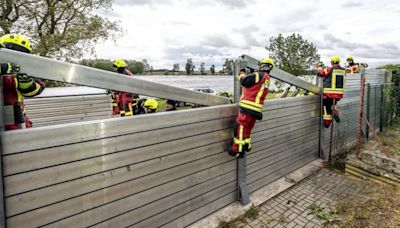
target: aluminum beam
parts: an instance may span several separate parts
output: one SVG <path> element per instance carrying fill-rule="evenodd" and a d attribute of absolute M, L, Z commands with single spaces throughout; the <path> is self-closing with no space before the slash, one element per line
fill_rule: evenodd
<path fill-rule="evenodd" d="M 143 80 L 107 71 L 50 59 L 20 52 L 4 49 L 0 49 L 0 62 L 9 62 L 17 64 L 21 66 L 21 72 L 26 73 L 31 76 L 44 79 L 59 81 L 93 87 L 127 92 L 156 97 L 188 102 L 204 105 L 212 105 L 229 104 L 230 100 L 227 98 L 171 86 Z"/>
<path fill-rule="evenodd" d="M 316 94 L 320 94 L 321 90 L 319 87 L 303 80 L 293 75 L 282 70 L 276 68 L 271 71 L 270 76 L 274 78 L 289 84 L 305 90 L 308 91 L 312 92 Z M 239 60 L 247 62 L 247 67 L 253 69 L 257 69 L 258 67 L 258 60 L 247 55 L 243 55 L 239 57 Z"/>

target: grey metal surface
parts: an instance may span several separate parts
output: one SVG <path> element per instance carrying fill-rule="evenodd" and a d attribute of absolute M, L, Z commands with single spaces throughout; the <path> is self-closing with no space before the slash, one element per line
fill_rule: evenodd
<path fill-rule="evenodd" d="M 231 129 L 237 109 L 234 104 L 169 113 L 162 113 L 126 118 L 103 120 L 2 133 L 6 140 L 16 146 L 6 146 L 4 159 L 6 167 L 8 217 L 8 225 L 17 227 L 49 225 L 66 227 L 89 226 L 98 223 L 98 227 L 119 226 L 172 225 L 179 221 L 187 225 L 234 201 L 237 194 L 236 160 L 227 154 L 226 149 L 231 137 Z M 294 169 L 295 165 L 281 166 L 290 163 L 290 159 L 295 159 L 298 165 L 305 162 L 302 158 L 303 153 L 309 159 L 314 150 L 312 136 L 307 133 L 318 130 L 318 117 L 313 114 L 318 107 L 318 96 L 291 98 L 266 102 L 265 120 L 258 122 L 253 135 L 254 139 L 253 150 L 248 156 L 254 180 L 253 188 L 260 185 L 259 179 L 283 177 L 289 170 Z M 287 139 L 300 143 L 293 151 L 287 146 Z M 273 150 L 280 152 L 268 159 Z M 298 114 L 293 116 L 289 113 L 298 109 Z M 270 160 L 280 164 L 268 166 Z M 52 140 L 42 140 L 51 135 Z M 270 174 L 265 174 L 260 170 L 267 170 Z M 29 142 L 19 146 L 21 141 Z M 206 210 L 207 205 L 214 209 Z M 262 159 L 266 162 L 256 162 Z"/>
<path fill-rule="evenodd" d="M 26 112 L 33 124 L 33 127 L 40 127 L 52 125 L 81 122 L 89 120 L 104 119 L 111 118 L 112 114 L 111 99 L 109 95 L 103 94 L 92 94 L 94 95 L 76 96 L 61 96 L 53 97 L 51 96 L 40 98 L 25 99 L 25 108 Z"/>
<path fill-rule="evenodd" d="M 0 134 L 0 227 L 5 227 L 5 210 L 4 191 L 3 172 L 3 144 L 4 144 L 2 136 Z M 3 117 L 3 109 L 4 105 L 3 100 L 3 79 L 4 78 L 0 77 L 0 132 L 4 132 L 5 128 Z"/>
<path fill-rule="evenodd" d="M 40 57 L 28 54 L 5 49 L 0 49 L 0 61 L 7 62 L 12 62 L 21 66 L 21 71 L 35 77 L 45 79 L 65 82 L 93 87 L 134 93 L 156 97 L 171 99 L 205 105 L 217 105 L 230 103 L 229 99 L 222 97 L 189 90 L 171 86 L 163 85 L 156 83 L 138 79 L 134 77 L 130 77 L 119 74 L 83 66 L 54 60 L 48 58 Z"/>
<path fill-rule="evenodd" d="M 237 181 L 238 195 L 238 199 L 241 203 L 242 205 L 246 205 L 250 202 L 249 193 L 248 193 L 246 181 L 247 173 L 246 163 L 247 163 L 246 155 L 242 158 L 238 158 L 237 161 Z"/>
<path fill-rule="evenodd" d="M 276 68 L 275 68 L 271 71 L 270 76 L 272 77 L 287 83 L 294 86 L 298 87 L 311 92 L 318 94 L 321 92 L 320 88 L 317 86 L 307 82 L 291 74 Z M 258 67 L 258 60 L 251 57 L 247 55 L 242 55 L 239 59 L 243 61 L 247 62 L 247 66 L 253 69 L 257 69 Z"/>

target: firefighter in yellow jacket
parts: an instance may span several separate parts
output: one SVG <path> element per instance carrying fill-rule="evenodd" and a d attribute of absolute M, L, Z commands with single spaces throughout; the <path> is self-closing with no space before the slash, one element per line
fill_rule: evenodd
<path fill-rule="evenodd" d="M 40 94 L 44 90 L 45 86 L 44 83 L 25 74 L 19 73 L 19 66 L 11 63 L 0 63 L 0 76 L 3 83 L 4 114 L 5 126 L 5 130 L 12 130 L 32 127 L 32 123 L 26 115 L 25 112 L 24 97 L 33 97 Z M 31 53 L 32 49 L 30 41 L 25 36 L 17 34 L 8 34 L 0 37 L 0 48 L 4 48 L 27 53 Z"/>
<path fill-rule="evenodd" d="M 339 113 L 338 108 L 337 110 L 336 104 L 344 95 L 345 71 L 345 69 L 340 66 L 340 57 L 336 56 L 332 56 L 330 61 L 332 66 L 327 68 L 323 69 L 319 66 L 317 70 L 317 75 L 323 78 L 323 122 L 325 127 L 328 129 L 332 122 L 332 115 L 336 122 L 340 122 Z"/>

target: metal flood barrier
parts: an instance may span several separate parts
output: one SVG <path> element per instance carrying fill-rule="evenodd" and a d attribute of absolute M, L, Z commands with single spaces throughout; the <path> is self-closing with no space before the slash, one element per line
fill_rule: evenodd
<path fill-rule="evenodd" d="M 111 97 L 105 93 L 103 94 L 91 94 L 71 96 L 49 96 L 29 99 L 25 99 L 25 110 L 32 123 L 34 128 L 45 126 L 81 122 L 91 120 L 95 120 L 111 118 L 112 110 L 111 101 Z"/>
<path fill-rule="evenodd" d="M 228 154 L 226 150 L 231 138 L 232 128 L 237 110 L 235 105 L 223 105 L 182 111 L 113 119 L 91 121 L 7 132 L 2 132 L 3 146 L 3 170 L 5 191 L 6 221 L 8 227 L 30 227 L 34 226 L 65 227 L 85 227 L 95 225 L 99 227 L 121 227 L 125 226 L 144 227 L 163 226 L 167 227 L 186 226 L 237 200 L 236 171 L 236 160 Z M 318 151 L 319 117 L 319 96 L 309 96 L 267 101 L 265 107 L 265 119 L 257 124 L 253 136 L 254 146 L 248 157 L 247 183 L 250 193 L 317 158 Z"/>

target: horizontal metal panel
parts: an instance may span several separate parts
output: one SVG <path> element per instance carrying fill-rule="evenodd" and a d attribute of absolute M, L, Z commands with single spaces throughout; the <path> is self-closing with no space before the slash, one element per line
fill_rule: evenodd
<path fill-rule="evenodd" d="M 298 149 L 304 148 L 306 146 L 310 143 L 314 144 L 319 142 L 318 138 L 319 132 L 314 130 L 313 132 L 306 134 L 302 136 L 286 136 L 289 138 L 286 144 L 282 143 L 276 144 L 270 147 L 265 147 L 267 148 L 257 150 L 258 153 L 249 153 L 253 156 L 248 156 L 247 167 L 248 167 L 247 172 L 249 174 L 253 172 L 262 167 L 268 166 L 270 163 L 280 159 L 292 153 Z"/>
<path fill-rule="evenodd" d="M 112 214 L 117 215 L 131 209 L 141 208 L 142 206 L 157 200 L 161 200 L 170 195 L 195 186 L 199 191 L 206 192 L 212 190 L 219 183 L 227 183 L 232 182 L 236 179 L 235 170 L 237 165 L 233 162 L 228 162 L 190 175 L 182 176 L 172 175 L 174 176 L 165 178 L 165 172 L 147 176 L 105 189 L 87 194 L 54 204 L 16 216 L 16 219 L 35 224 L 40 225 L 53 221 L 82 213 L 87 214 L 91 214 L 95 212 L 85 212 L 94 208 L 97 213 L 105 214 L 107 209 L 114 208 Z M 99 216 L 93 216 L 93 220 L 100 220 Z M 79 215 L 75 217 L 81 217 L 84 215 Z M 135 203 L 128 203 L 130 201 Z"/>
<path fill-rule="evenodd" d="M 275 68 L 270 72 L 270 76 L 279 80 L 295 86 L 317 94 L 321 91 L 320 87 L 319 87 L 297 77 L 291 74 L 276 68 Z M 247 63 L 247 67 L 254 69 L 258 69 L 259 67 L 258 62 L 259 64 L 259 60 L 253 58 L 247 55 L 241 55 L 239 59 L 240 61 L 244 61 Z"/>
<path fill-rule="evenodd" d="M 49 207 L 53 210 L 58 210 L 57 207 L 68 208 L 70 204 L 76 205 L 77 200 L 66 200 L 90 193 L 88 196 L 101 197 L 105 189 L 122 189 L 119 185 L 124 186 L 129 185 L 130 182 L 141 177 L 150 181 L 144 187 L 153 187 L 193 173 L 229 162 L 235 163 L 234 159 L 225 152 L 219 152 L 217 154 L 199 159 L 196 157 L 190 161 L 179 166 L 174 166 L 172 159 L 178 159 L 182 162 L 184 154 L 179 157 L 173 157 L 150 161 L 101 173 L 83 178 L 33 191 L 6 198 L 7 202 L 12 202 L 16 203 L 16 207 L 12 210 L 17 213 L 29 208 L 33 209 L 51 204 L 56 205 Z M 215 151 L 209 151 L 210 147 L 203 147 L 203 150 L 194 150 L 189 156 L 196 152 L 201 153 L 216 153 Z M 84 209 L 92 206 L 91 204 L 81 205 L 78 203 Z M 132 194 L 137 191 L 142 187 L 138 186 L 132 190 Z M 22 205 L 23 202 L 30 202 L 30 205 Z M 39 213 L 45 209 L 41 209 L 34 213 Z M 69 213 L 67 209 L 64 213 Z"/>
<path fill-rule="evenodd" d="M 269 173 L 269 172 L 274 170 L 270 168 L 274 163 L 284 162 L 289 163 L 293 159 L 292 157 L 300 158 L 306 156 L 312 152 L 316 158 L 318 157 L 317 153 L 318 149 L 318 142 L 310 142 L 304 143 L 299 145 L 293 146 L 293 149 L 289 149 L 284 151 L 280 153 L 273 154 L 273 155 L 263 160 L 263 163 L 257 162 L 251 164 L 248 170 L 247 179 L 247 183 L 251 183 L 261 178 Z"/>
<path fill-rule="evenodd" d="M 235 105 L 225 105 L 223 106 L 202 108 L 172 112 L 166 112 L 121 118 L 117 118 L 79 123 L 74 123 L 56 126 L 52 126 L 41 128 L 2 132 L 1 136 L 6 143 L 3 148 L 3 154 L 8 154 L 25 151 L 29 151 L 33 150 L 79 142 L 127 134 L 129 134 L 174 126 L 228 117 L 232 117 L 237 114 L 237 109 Z M 52 140 L 44 140 L 48 135 L 52 135 Z"/>
<path fill-rule="evenodd" d="M 225 97 L 217 96 L 181 88 L 147 81 L 136 78 L 102 70 L 74 64 L 59 61 L 15 51 L 4 49 L 0 49 L 0 60 L 4 62 L 11 62 L 21 66 L 21 71 L 34 77 L 88 86 L 93 87 L 133 93 L 188 102 L 206 105 L 212 105 L 229 104 L 230 100 Z"/>
<path fill-rule="evenodd" d="M 146 219 L 154 220 L 154 216 L 161 220 L 161 222 L 167 222 L 184 215 L 209 202 L 214 199 L 218 199 L 222 195 L 235 190 L 236 178 L 236 172 L 232 171 L 215 179 L 171 195 L 167 197 L 139 208 L 132 210 L 132 206 L 136 204 L 135 199 L 127 199 L 127 202 L 121 202 L 122 206 L 117 208 L 121 214 L 94 227 L 126 227 L 132 224 L 138 223 Z M 94 218 L 97 213 L 91 213 Z M 149 227 L 158 227 L 153 224 Z M 76 224 L 67 223 L 68 226 Z M 82 214 L 82 220 L 84 218 Z M 130 203 L 130 205 L 125 205 Z"/>
<path fill-rule="evenodd" d="M 105 104 L 79 105 L 81 106 L 65 106 L 57 107 L 42 109 L 35 109 L 27 107 L 26 108 L 26 112 L 29 116 L 31 119 L 36 117 L 55 116 L 62 116 L 72 114 L 84 113 L 97 112 L 101 112 L 108 111 L 110 114 L 112 110 L 111 104 L 103 103 Z"/>
<path fill-rule="evenodd" d="M 162 227 L 185 227 L 207 216 L 220 209 L 221 209 L 237 200 L 236 192 L 230 192 L 222 197 L 211 202 L 177 219 L 167 224 L 162 225 Z M 140 224 L 136 224 L 128 227 L 152 227 L 150 226 L 152 225 L 149 226 L 145 223 L 144 225 Z M 154 223 L 158 225 L 159 222 Z"/>
<path fill-rule="evenodd" d="M 306 104 L 301 106 L 297 106 L 279 109 L 271 110 L 263 113 L 263 119 L 265 120 L 269 120 L 282 118 L 288 116 L 292 116 L 294 112 L 295 113 L 300 113 L 305 112 L 309 110 L 313 110 L 320 109 L 320 104 L 318 103 L 309 103 L 311 104 Z"/>
<path fill-rule="evenodd" d="M 77 102 L 75 103 L 102 101 L 106 101 L 111 100 L 111 99 L 110 95 L 103 94 L 105 95 L 95 95 L 75 96 L 71 96 L 55 97 L 35 98 L 37 97 L 23 99 L 25 100 L 23 101 L 28 105 L 46 105 L 50 103 L 70 103 Z"/>
<path fill-rule="evenodd" d="M 192 145 L 204 145 L 213 142 L 225 140 L 228 134 L 230 137 L 230 128 L 233 123 L 231 118 L 222 119 L 165 128 L 155 131 L 149 131 L 137 133 L 133 135 L 125 135 L 117 137 L 105 138 L 97 140 L 88 141 L 80 143 L 48 148 L 40 150 L 6 156 L 4 158 L 5 164 L 3 174 L 7 176 L 16 173 L 24 172 L 67 163 L 71 165 L 78 165 L 69 163 L 76 161 L 85 162 L 89 158 L 98 157 L 95 159 L 100 159 L 99 156 L 105 156 L 109 154 L 113 154 L 113 156 L 124 156 L 117 153 L 122 151 L 126 154 L 132 152 L 126 150 L 138 149 L 149 146 L 166 142 L 167 146 L 180 147 L 180 141 L 172 142 L 182 138 L 182 142 L 187 142 L 187 138 L 191 136 L 197 136 L 191 138 L 197 141 Z M 108 161 L 102 161 L 102 169 L 109 167 L 103 163 Z M 141 162 L 140 157 L 135 156 L 136 161 Z M 145 160 L 153 158 L 146 154 Z M 42 158 L 47 158 L 44 162 Z M 213 131 L 220 131 L 215 133 Z M 156 135 L 159 137 L 154 137 Z"/>
<path fill-rule="evenodd" d="M 96 115 L 98 116 L 84 117 L 77 119 L 59 120 L 58 120 L 47 122 L 33 123 L 33 128 L 44 127 L 56 125 L 66 124 L 73 123 L 83 122 L 87 121 L 100 120 L 111 118 L 110 115 Z"/>
<path fill-rule="evenodd" d="M 192 146 L 185 146 L 188 148 L 193 148 L 187 151 L 182 151 L 182 146 L 179 148 L 173 148 L 173 152 L 180 152 L 172 154 L 170 151 L 154 150 L 156 145 L 146 148 L 134 150 L 129 154 L 124 153 L 119 156 L 114 156 L 114 158 L 104 157 L 100 157 L 107 161 L 110 160 L 108 167 L 104 167 L 104 171 L 98 174 L 104 173 L 107 174 L 106 170 L 112 173 L 116 170 L 121 169 L 122 171 L 127 168 L 134 170 L 139 169 L 139 170 L 129 176 L 129 178 L 136 178 L 189 162 L 204 157 L 210 156 L 214 154 L 223 152 L 226 148 L 228 141 L 219 142 L 215 143 L 210 141 L 209 145 L 206 144 L 200 147 Z M 30 192 L 10 198 L 13 206 L 14 204 L 16 208 L 35 208 L 86 193 L 86 192 L 96 190 L 95 187 L 102 188 L 107 187 L 108 184 L 101 183 L 91 176 L 87 176 L 81 182 L 89 182 L 93 186 L 86 186 L 86 188 L 78 188 L 60 195 L 60 188 L 56 188 L 46 191 L 47 190 Z M 154 157 L 157 153 L 159 157 L 155 159 L 151 159 L 143 160 L 146 158 L 146 153 L 150 153 L 147 157 Z M 169 144 L 158 145 L 159 148 L 168 148 Z M 136 155 L 142 162 L 132 162 L 135 158 Z M 11 206 L 9 213 L 14 213 L 12 208 L 15 207 Z M 30 204 L 25 204 L 25 200 L 29 200 Z M 86 168 L 77 166 L 77 169 L 82 169 Z M 107 168 L 118 167 L 112 170 Z M 40 198 L 40 196 L 47 196 L 44 198 Z M 75 181 L 69 184 L 74 185 Z M 70 183 L 65 183 L 62 185 L 67 185 Z M 123 161 L 124 158 L 128 161 Z M 102 167 L 99 162 L 99 167 Z M 93 159 L 91 160 L 98 161 Z"/>
<path fill-rule="evenodd" d="M 54 197 L 63 198 L 57 195 L 68 194 L 74 191 L 80 191 L 84 190 L 88 193 L 96 189 L 100 191 L 107 191 L 106 186 L 113 186 L 114 184 L 121 183 L 134 179 L 135 172 L 139 171 L 141 169 L 131 169 L 126 167 L 122 170 L 114 170 L 110 172 L 100 174 L 84 179 L 76 180 L 47 188 L 41 189 L 35 192 L 41 193 L 45 198 L 53 196 Z M 147 178 L 152 178 L 147 187 L 155 186 L 161 184 L 204 170 L 229 162 L 235 163 L 235 160 L 225 152 L 218 154 L 188 163 L 172 168 L 163 170 L 162 172 L 152 174 Z M 16 223 L 21 223 L 21 220 L 28 221 L 35 221 L 39 224 L 46 224 L 60 218 L 58 214 L 35 216 L 41 213 L 41 209 L 39 209 L 16 217 L 12 217 L 9 219 Z M 62 208 L 66 209 L 69 202 L 77 202 L 75 201 L 65 201 L 65 203 L 61 203 L 55 204 L 55 207 L 59 206 L 63 206 Z M 163 163 L 160 160 L 159 164 L 155 163 L 155 166 Z M 99 179 L 100 183 L 93 183 L 93 181 L 97 182 Z M 86 206 L 91 207 L 90 202 Z M 35 225 L 31 224 L 31 226 L 39 226 Z M 42 194 L 47 192 L 47 194 Z"/>
<path fill-rule="evenodd" d="M 111 163 L 111 167 L 107 166 L 107 157 L 100 157 L 96 159 L 89 159 L 57 166 L 50 167 L 16 175 L 7 176 L 4 181 L 8 186 L 5 195 L 10 195 L 39 188 L 73 179 L 103 171 L 105 169 L 109 168 L 114 168 L 115 162 Z M 91 141 L 90 143 L 96 148 L 96 152 L 100 153 L 102 149 L 107 150 L 112 153 L 127 149 L 132 149 L 151 144 L 157 143 L 157 138 L 151 137 L 155 135 L 153 132 L 145 132 L 142 137 L 138 137 L 136 142 L 138 146 L 130 147 L 132 146 L 127 146 L 132 140 L 132 136 L 126 137 L 111 138 L 111 141 L 107 140 L 102 142 Z M 165 138 L 161 139 L 165 142 L 170 138 L 177 137 L 179 138 L 183 136 L 175 136 L 172 134 L 176 131 L 170 131 L 173 133 L 166 133 Z M 230 136 L 230 132 L 224 130 L 218 138 L 225 138 Z M 187 129 L 183 129 L 182 134 L 184 134 Z M 149 137 L 151 141 L 144 141 Z M 79 152 L 84 153 L 84 149 Z M 110 157 L 119 157 L 117 155 Z M 203 131 L 200 128 L 199 131 Z M 85 147 L 90 148 L 91 146 Z"/>
<path fill-rule="evenodd" d="M 313 103 L 319 103 L 319 96 L 302 96 L 300 97 L 290 97 L 281 99 L 277 99 L 267 100 L 264 105 L 264 108 L 263 112 L 268 112 L 274 110 L 285 108 L 293 107 L 296 106 L 300 106 Z"/>
<path fill-rule="evenodd" d="M 283 177 L 288 174 L 317 159 L 315 156 L 311 155 L 309 156 L 303 156 L 302 158 L 298 159 L 293 159 L 290 161 L 294 162 L 290 164 L 286 163 L 280 163 L 276 164 L 274 170 L 277 170 L 276 171 L 248 185 L 248 191 L 251 193 L 269 184 L 278 179 Z"/>
<path fill-rule="evenodd" d="M 253 143 L 260 141 L 266 140 L 271 141 L 265 144 L 270 147 L 271 145 L 276 143 L 280 143 L 281 137 L 291 137 L 295 138 L 299 136 L 304 133 L 309 133 L 316 130 L 319 131 L 319 124 L 320 120 L 319 117 L 315 117 L 315 118 L 297 122 L 291 123 L 290 124 L 267 130 L 263 131 L 253 132 L 251 136 Z M 258 149 L 258 147 L 254 147 L 253 149 Z M 285 134 L 287 136 L 281 136 Z"/>
<path fill-rule="evenodd" d="M 277 119 L 269 120 L 268 119 L 258 122 L 254 128 L 253 132 L 256 132 L 274 128 L 299 121 L 310 119 L 315 117 L 319 117 L 321 111 L 317 110 L 311 111 L 311 110 L 306 112 L 298 114 L 294 114 L 294 115 L 281 118 Z"/>

